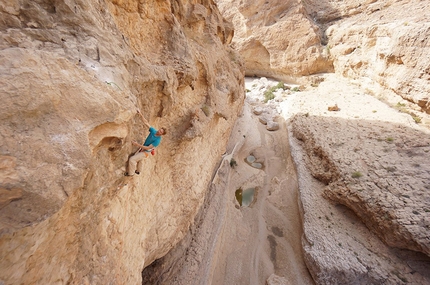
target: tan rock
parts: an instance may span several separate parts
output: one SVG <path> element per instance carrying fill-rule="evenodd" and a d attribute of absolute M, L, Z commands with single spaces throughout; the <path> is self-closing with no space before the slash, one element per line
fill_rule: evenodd
<path fill-rule="evenodd" d="M 400 284 L 404 282 L 423 284 L 429 283 L 429 277 L 426 272 L 428 260 L 429 213 L 428 192 L 425 184 L 430 178 L 428 161 L 430 153 L 429 129 L 415 123 L 409 115 L 399 112 L 367 94 L 357 86 L 334 75 L 330 76 L 315 89 L 303 92 L 298 96 L 292 98 L 284 114 L 290 116 L 290 142 L 298 173 L 304 226 L 303 245 L 307 267 L 317 284 L 382 284 Z M 342 108 L 342 112 L 328 112 L 324 103 L 334 99 Z"/>
<path fill-rule="evenodd" d="M 261 115 L 263 113 L 264 109 L 261 107 L 256 107 L 255 109 L 254 107 L 253 113 L 256 115 Z"/>
<path fill-rule="evenodd" d="M 22 196 L 22 189 L 17 188 L 9 189 L 0 188 L 0 209 L 2 208 L 8 204 L 13 201 L 21 198 Z"/>
<path fill-rule="evenodd" d="M 374 1 L 375 3 L 358 7 L 362 12 L 352 16 L 346 8 L 356 5 L 356 1 L 343 1 L 345 7 L 338 10 L 343 19 L 327 28 L 328 45 L 330 49 L 330 54 L 333 60 L 336 73 L 356 80 L 373 94 L 379 96 L 385 93 L 391 97 L 390 92 L 399 95 L 405 99 L 416 104 L 430 93 L 429 72 L 429 62 L 430 44 L 428 40 L 430 33 L 428 26 L 428 17 L 425 11 L 430 8 L 429 3 L 421 1 L 407 0 L 403 1 Z"/>
<path fill-rule="evenodd" d="M 278 276 L 275 274 L 271 274 L 269 278 L 267 279 L 266 284 L 269 285 L 287 285 L 289 284 L 287 279 L 283 277 Z"/>
<path fill-rule="evenodd" d="M 279 129 L 279 124 L 277 122 L 269 121 L 266 126 L 266 129 L 270 131 L 275 131 Z"/>
<path fill-rule="evenodd" d="M 428 15 L 424 12 L 430 8 L 429 3 L 417 0 L 387 1 L 370 0 L 365 4 L 355 0 L 339 1 L 300 1 L 296 0 L 284 1 L 230 1 L 218 0 L 217 2 L 224 16 L 232 21 L 235 28 L 233 43 L 245 60 L 246 72 L 248 76 L 267 76 L 286 81 L 293 80 L 301 82 L 305 80 L 299 76 L 328 72 L 334 72 L 355 80 L 373 95 L 389 97 L 385 100 L 398 100 L 392 95 L 397 95 L 416 104 L 420 104 L 430 91 L 429 74 L 429 42 Z M 428 113 L 428 107 L 422 109 Z"/>
<path fill-rule="evenodd" d="M 322 32 L 316 23 L 311 21 L 306 10 L 301 1 L 294 0 L 269 2 L 261 1 L 230 1 L 218 0 L 217 4 L 225 17 L 232 22 L 235 28 L 235 35 L 233 39 L 233 43 L 245 60 L 246 74 L 250 76 L 258 75 L 272 77 L 287 81 L 298 76 L 333 71 L 332 64 L 326 49 L 321 43 Z"/>
<path fill-rule="evenodd" d="M 170 3 L 166 2 L 138 3 L 134 1 L 80 2 L 58 1 L 50 3 L 8 1 L 1 4 L 0 61 L 0 135 L 0 187 L 9 194 L 0 208 L 0 284 L 140 284 L 142 268 L 166 253 L 184 236 L 202 203 L 213 170 L 225 148 L 228 136 L 243 103 L 243 67 L 240 57 L 229 46 L 233 33 L 231 25 L 223 20 L 214 4 Z M 165 126 L 168 130 L 155 156 L 144 161 L 144 172 L 126 181 L 123 175 L 129 155 L 135 151 L 130 142 L 134 140 L 142 141 L 145 130 L 136 114 L 136 109 L 141 109 L 146 118 L 157 127 Z M 211 110 L 207 114 L 202 110 L 205 106 Z"/>

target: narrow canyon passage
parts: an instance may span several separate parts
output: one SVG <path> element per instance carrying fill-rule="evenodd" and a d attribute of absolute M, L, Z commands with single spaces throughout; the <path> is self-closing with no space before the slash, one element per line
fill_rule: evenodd
<path fill-rule="evenodd" d="M 298 190 L 297 179 L 288 143 L 288 136 L 285 122 L 280 122 L 280 129 L 276 131 L 268 131 L 250 111 L 250 106 L 246 105 L 243 117 L 239 119 L 235 130 L 237 134 L 232 134 L 232 142 L 236 141 L 235 135 L 244 137 L 244 143 L 233 153 L 232 158 L 237 162 L 229 176 L 228 182 L 229 193 L 242 189 L 257 188 L 254 200 L 249 207 L 228 206 L 224 230 L 219 241 L 221 250 L 215 263 L 212 284 L 264 284 L 271 274 L 286 278 L 290 284 L 313 284 L 304 264 L 301 246 L 301 237 L 302 233 L 298 202 Z M 255 161 L 263 164 L 261 169 L 253 167 L 246 162 L 248 156 L 255 157 Z M 248 128 L 245 133 L 242 128 Z"/>
<path fill-rule="evenodd" d="M 212 182 L 205 204 L 191 229 L 190 234 L 175 248 L 164 257 L 145 269 L 142 274 L 144 284 L 265 284 L 267 279 L 273 274 L 286 279 L 289 284 L 314 284 L 304 263 L 301 245 L 302 226 L 299 211 L 297 179 L 289 148 L 287 128 L 285 122 L 280 122 L 280 128 L 276 131 L 268 131 L 252 113 L 250 104 L 245 103 L 243 115 L 237 121 L 229 142 L 226 153 Z M 247 203 L 245 193 L 248 189 L 255 189 L 253 199 Z M 239 190 L 243 193 L 243 202 L 235 196 Z"/>

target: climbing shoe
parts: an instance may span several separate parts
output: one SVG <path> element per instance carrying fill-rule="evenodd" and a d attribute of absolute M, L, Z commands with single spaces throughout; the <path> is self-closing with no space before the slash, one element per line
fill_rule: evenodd
<path fill-rule="evenodd" d="M 130 175 L 127 171 L 126 173 L 125 171 L 124 176 L 133 176 L 131 175 Z"/>
<path fill-rule="evenodd" d="M 135 171 L 135 172 L 138 176 L 140 173 L 139 171 Z"/>

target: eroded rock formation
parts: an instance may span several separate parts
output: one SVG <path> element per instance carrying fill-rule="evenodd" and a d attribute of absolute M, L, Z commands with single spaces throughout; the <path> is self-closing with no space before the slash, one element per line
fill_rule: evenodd
<path fill-rule="evenodd" d="M 305 233 L 313 237 L 303 240 L 308 266 L 316 282 L 320 284 L 350 284 L 355 282 L 370 284 L 428 283 L 428 266 L 419 271 L 415 265 L 418 260 L 428 260 L 429 252 L 428 168 L 429 154 L 428 132 L 415 130 L 415 123 L 409 119 L 405 127 L 397 124 L 387 125 L 385 117 L 370 121 L 366 121 L 373 116 L 368 109 L 358 106 L 350 113 L 362 111 L 368 117 L 357 122 L 355 116 L 346 120 L 328 119 L 327 107 L 336 106 L 332 98 L 336 98 L 319 89 L 312 91 L 324 96 L 327 103 L 321 116 L 311 117 L 321 106 L 317 105 L 291 120 L 291 131 L 301 143 L 305 158 L 299 162 L 305 164 L 315 178 L 327 185 L 321 193 L 307 191 L 309 187 L 321 187 L 317 183 L 305 186 L 301 197 L 306 206 L 304 223 Z M 369 104 L 366 96 L 371 95 L 399 109 L 388 115 L 393 119 L 399 111 L 408 114 L 418 123 L 429 126 L 429 108 L 430 68 L 430 33 L 428 11 L 430 7 L 428 2 L 415 0 L 387 1 L 315 1 L 311 0 L 279 2 L 262 1 L 258 2 L 236 1 L 231 6 L 228 1 L 219 0 L 218 4 L 227 18 L 232 20 L 236 30 L 233 43 L 244 57 L 248 76 L 263 75 L 286 81 L 295 79 L 297 83 L 317 88 L 321 82 L 314 81 L 321 76 L 303 77 L 299 76 L 331 71 L 361 87 L 355 91 L 356 86 L 342 90 L 346 98 L 358 95 Z M 324 226 L 333 227 L 331 213 L 342 211 L 339 215 L 346 219 L 346 224 L 360 220 L 383 241 L 367 243 L 366 236 L 359 233 L 351 239 L 347 236 L 349 252 L 343 250 L 342 235 L 326 234 L 334 231 L 319 226 L 324 215 L 330 222 Z M 323 209 L 322 204 L 310 203 L 322 195 L 336 207 Z M 374 259 L 363 256 L 357 248 L 362 249 L 378 256 Z M 301 108 L 313 103 L 298 99 Z M 320 214 L 314 214 L 313 208 L 321 206 Z M 333 238 L 339 238 L 338 246 L 330 243 Z M 340 137 L 328 136 L 328 132 L 339 133 Z M 329 91 L 333 94 L 341 90 L 340 86 Z M 351 153 L 340 155 L 344 147 Z M 345 113 L 343 106 L 339 106 L 339 113 Z M 339 225 L 336 232 L 341 232 L 343 228 Z M 365 246 L 351 246 L 357 242 Z M 389 125 L 390 133 L 386 130 Z"/>
<path fill-rule="evenodd" d="M 326 72 L 335 72 L 358 82 L 371 93 L 378 96 L 384 93 L 394 93 L 418 105 L 417 109 L 429 112 L 430 68 L 429 58 L 430 32 L 428 13 L 429 5 L 426 1 L 412 0 L 395 1 L 391 0 L 382 0 L 358 1 L 354 0 L 340 1 L 299 0 L 279 1 L 232 1 L 217 0 L 217 2 L 226 18 L 231 20 L 235 28 L 234 44 L 244 58 L 247 76 L 267 76 L 286 81 L 293 80 L 301 80 L 300 76 Z"/>
<path fill-rule="evenodd" d="M 328 51 L 323 43 L 323 32 L 317 24 L 309 16 L 302 2 L 297 0 L 279 1 L 230 1 L 218 0 L 217 2 L 223 14 L 228 19 L 234 24 L 235 32 L 233 43 L 245 60 L 246 72 L 247 76 L 268 76 L 288 81 L 304 75 L 333 71 L 332 61 L 329 57 Z"/>
<path fill-rule="evenodd" d="M 430 63 L 428 59 L 430 55 L 430 26 L 428 13 L 424 12 L 430 8 L 430 3 L 423 1 L 369 1 L 365 6 L 353 1 L 346 1 L 347 5 L 337 9 L 344 19 L 340 20 L 327 28 L 326 33 L 331 54 L 336 72 L 344 76 L 359 81 L 370 94 L 378 96 L 382 93 L 394 93 L 417 105 L 417 110 L 423 110 L 429 114 L 430 72 Z M 349 17 L 347 11 L 354 11 L 354 15 Z"/>
<path fill-rule="evenodd" d="M 212 2 L 151 1 L 147 2 L 125 1 L 16 1 L 0 3 L 0 94 L 2 103 L 0 107 L 0 191 L 1 195 L 0 222 L 0 284 L 139 284 L 141 270 L 155 259 L 163 255 L 183 237 L 203 201 L 205 190 L 215 165 L 224 151 L 230 130 L 243 103 L 243 68 L 237 53 L 228 47 L 233 35 L 232 27 L 222 17 Z M 135 150 L 129 142 L 141 139 L 146 131 L 135 114 L 138 107 L 152 124 L 169 129 L 156 155 L 144 162 L 144 172 L 126 181 L 123 175 L 128 157 Z"/>

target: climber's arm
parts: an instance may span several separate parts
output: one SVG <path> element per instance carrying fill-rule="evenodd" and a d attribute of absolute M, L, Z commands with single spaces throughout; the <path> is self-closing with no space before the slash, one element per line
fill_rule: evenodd
<path fill-rule="evenodd" d="M 132 141 L 132 144 L 144 150 L 149 150 L 153 148 L 152 144 L 148 146 L 145 146 L 136 142 L 137 141 Z"/>
<path fill-rule="evenodd" d="M 141 110 L 137 110 L 137 112 L 140 116 L 145 126 L 146 126 L 149 130 L 150 126 L 149 122 L 145 119 L 143 115 L 140 111 Z"/>

